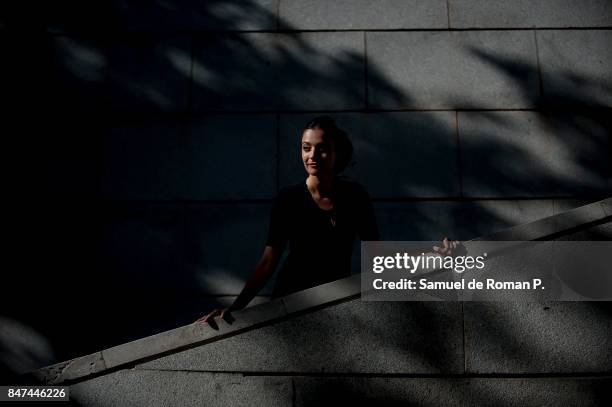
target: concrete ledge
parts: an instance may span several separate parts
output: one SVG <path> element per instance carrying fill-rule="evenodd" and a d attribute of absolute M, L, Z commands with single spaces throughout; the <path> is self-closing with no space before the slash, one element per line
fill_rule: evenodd
<path fill-rule="evenodd" d="M 607 199 L 587 205 L 527 224 L 521 225 L 507 229 L 475 239 L 476 241 L 533 240 L 544 240 L 550 237 L 579 227 L 583 225 L 603 220 L 608 216 L 604 208 L 609 208 L 612 202 L 612 197 Z"/>
<path fill-rule="evenodd" d="M 220 323 L 216 329 L 206 324 L 195 323 L 135 341 L 124 344 L 102 351 L 103 357 L 107 368 L 112 368 L 143 359 L 197 344 L 202 344 L 211 339 L 218 339 L 249 329 L 253 329 L 262 323 L 273 321 L 285 315 L 284 309 L 275 302 L 271 302 L 255 307 L 244 309 L 232 324 Z"/>
<path fill-rule="evenodd" d="M 230 324 L 223 321 L 214 327 L 207 324 L 195 323 L 117 346 L 85 356 L 42 368 L 31 374 L 45 384 L 57 384 L 90 376 L 106 370 L 139 362 L 174 351 L 178 351 L 221 339 L 276 322 L 282 317 L 316 307 L 320 307 L 360 295 L 360 279 L 357 275 L 326 284 L 253 307 L 248 308 L 234 313 L 235 320 Z"/>
<path fill-rule="evenodd" d="M 609 199 L 605 200 L 600 202 L 600 203 L 604 212 L 606 215 L 607 216 L 612 216 L 612 199 Z"/>
<path fill-rule="evenodd" d="M 145 338 L 124 344 L 86 356 L 40 369 L 32 373 L 41 381 L 48 384 L 55 384 L 85 378 L 94 374 L 98 374 L 106 370 L 145 361 L 207 343 L 220 340 L 224 338 L 274 323 L 290 315 L 351 299 L 359 295 L 359 276 L 355 275 L 349 278 L 333 282 L 307 290 L 264 304 L 246 309 L 235 313 L 236 319 L 231 325 L 222 321 L 217 328 L 202 324 L 192 324 Z M 602 221 L 608 216 L 604 208 L 610 208 L 612 197 L 608 199 L 578 208 L 535 222 L 490 235 L 476 240 L 526 240 L 545 239 L 590 223 Z"/>
<path fill-rule="evenodd" d="M 295 313 L 345 300 L 351 299 L 360 295 L 361 285 L 360 275 L 353 275 L 351 277 L 298 292 L 283 298 L 281 300 L 286 312 L 289 314 Z"/>
<path fill-rule="evenodd" d="M 47 384 L 51 385 L 93 375 L 100 372 L 108 370 L 101 351 L 96 353 L 77 358 L 64 362 L 43 368 L 33 372 L 34 377 Z"/>

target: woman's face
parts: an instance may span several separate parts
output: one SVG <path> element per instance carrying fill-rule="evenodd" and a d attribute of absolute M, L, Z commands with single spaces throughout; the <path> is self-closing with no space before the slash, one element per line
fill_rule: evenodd
<path fill-rule="evenodd" d="M 333 171 L 336 157 L 333 143 L 325 135 L 321 129 L 308 129 L 303 132 L 301 147 L 301 154 L 303 163 L 308 174 L 317 176 L 326 175 L 333 175 Z"/>

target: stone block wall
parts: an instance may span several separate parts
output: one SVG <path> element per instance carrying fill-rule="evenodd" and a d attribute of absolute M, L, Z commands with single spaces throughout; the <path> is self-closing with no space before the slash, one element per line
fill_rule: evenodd
<path fill-rule="evenodd" d="M 106 1 L 84 2 L 65 0 L 39 5 L 24 18 L 8 12 L 0 23 L 0 44 L 7 58 L 2 77 L 16 113 L 30 113 L 13 135 L 25 157 L 19 170 L 26 181 L 17 184 L 28 214 L 18 226 L 23 271 L 9 277 L 18 285 L 36 277 L 40 283 L 24 300 L 40 304 L 50 290 L 71 292 L 52 301 L 58 309 L 84 308 L 101 324 L 85 332 L 73 332 L 74 320 L 52 324 L 38 313 L 13 310 L 12 318 L 29 322 L 57 348 L 48 364 L 188 322 L 215 304 L 231 303 L 264 247 L 270 202 L 280 187 L 303 180 L 298 148 L 301 127 L 314 115 L 332 115 L 349 133 L 355 147 L 355 161 L 346 174 L 364 184 L 372 196 L 383 240 L 436 239 L 446 235 L 468 239 L 547 216 L 611 195 L 612 3 L 601 0 L 574 2 L 565 0 L 513 1 L 449 0 L 242 0 Z M 257 301 L 265 300 L 270 284 Z"/>

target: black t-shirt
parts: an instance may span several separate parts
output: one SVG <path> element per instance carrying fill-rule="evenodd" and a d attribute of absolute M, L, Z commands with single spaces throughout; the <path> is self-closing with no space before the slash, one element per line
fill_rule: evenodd
<path fill-rule="evenodd" d="M 267 245 L 277 248 L 282 252 L 288 243 L 289 247 L 289 254 L 279 273 L 272 295 L 274 298 L 339 279 L 350 276 L 351 272 L 351 260 L 354 240 L 357 236 L 363 241 L 380 239 L 372 205 L 366 190 L 357 183 L 337 178 L 333 210 L 323 210 L 314 201 L 305 182 L 281 189 L 272 206 Z"/>

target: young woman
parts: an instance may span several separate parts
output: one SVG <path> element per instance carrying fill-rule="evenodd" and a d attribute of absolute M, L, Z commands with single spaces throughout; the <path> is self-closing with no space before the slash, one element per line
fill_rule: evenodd
<path fill-rule="evenodd" d="M 289 253 L 279 273 L 272 294 L 274 298 L 350 276 L 353 245 L 356 237 L 364 241 L 380 239 L 372 205 L 365 189 L 357 183 L 338 177 L 351 161 L 353 150 L 352 145 L 346 133 L 337 127 L 333 119 L 329 117 L 318 117 L 308 122 L 302 132 L 300 145 L 301 157 L 307 176 L 304 182 L 281 190 L 273 203 L 267 241 L 262 255 L 241 293 L 230 307 L 223 309 L 215 309 L 197 321 L 207 322 L 219 314 L 223 319 L 228 312 L 244 308 L 263 287 L 273 273 L 281 255 L 288 243 Z"/>
<path fill-rule="evenodd" d="M 225 309 L 216 309 L 196 321 L 207 322 L 219 315 L 224 319 L 231 311 L 244 308 L 264 286 L 274 271 L 279 259 L 288 243 L 289 247 L 288 256 L 278 275 L 272 296 L 274 298 L 350 276 L 353 245 L 356 237 L 363 241 L 372 241 L 380 238 L 372 205 L 365 189 L 357 183 L 338 177 L 351 161 L 353 150 L 352 145 L 346 133 L 337 127 L 332 118 L 325 116 L 316 118 L 307 123 L 301 134 L 301 157 L 307 176 L 304 182 L 281 190 L 273 203 L 267 241 L 262 255 L 245 286 L 233 304 Z M 460 242 L 451 242 L 445 237 L 440 247 L 435 246 L 434 250 L 448 255 Z"/>

